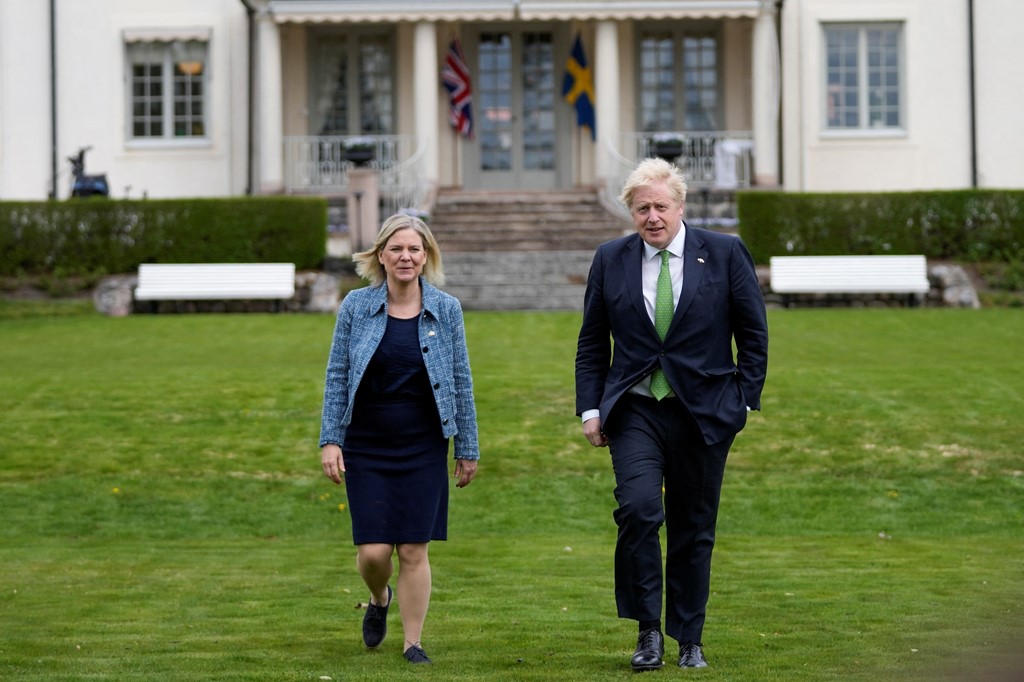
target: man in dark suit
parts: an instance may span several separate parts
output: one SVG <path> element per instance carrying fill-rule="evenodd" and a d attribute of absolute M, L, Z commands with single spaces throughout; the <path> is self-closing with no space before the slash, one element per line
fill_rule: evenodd
<path fill-rule="evenodd" d="M 576 410 L 583 420 L 583 434 L 594 447 L 609 446 L 616 482 L 618 540 L 615 552 L 615 588 L 618 616 L 639 621 L 638 643 L 631 662 L 633 670 L 653 670 L 663 666 L 664 644 L 661 621 L 663 579 L 666 593 L 665 631 L 680 643 L 678 664 L 682 667 L 706 667 L 702 638 L 718 507 L 727 453 L 751 410 L 758 410 L 767 368 L 768 335 L 765 306 L 751 257 L 739 238 L 686 226 L 683 221 L 686 185 L 678 168 L 660 159 L 645 159 L 626 180 L 621 198 L 631 213 L 637 233 L 608 242 L 597 248 L 588 279 L 576 360 Z M 668 533 L 664 571 L 659 533 L 663 523 Z"/>

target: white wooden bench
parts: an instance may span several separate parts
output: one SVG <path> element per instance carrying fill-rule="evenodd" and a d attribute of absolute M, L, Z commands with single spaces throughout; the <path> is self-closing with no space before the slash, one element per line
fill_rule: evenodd
<path fill-rule="evenodd" d="M 138 274 L 138 283 L 134 291 L 135 300 L 144 301 L 251 300 L 257 299 L 282 300 L 293 298 L 295 291 L 295 266 L 291 263 L 170 264 L 140 264 Z"/>
<path fill-rule="evenodd" d="M 844 255 L 840 256 L 776 256 L 770 258 L 770 285 L 773 292 L 783 294 L 785 302 L 788 306 L 788 296 L 795 294 L 907 294 L 909 303 L 915 303 L 929 291 L 926 258 L 922 255 Z"/>

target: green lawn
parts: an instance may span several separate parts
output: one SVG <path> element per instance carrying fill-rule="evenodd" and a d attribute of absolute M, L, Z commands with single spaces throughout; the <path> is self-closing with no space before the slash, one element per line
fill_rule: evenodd
<path fill-rule="evenodd" d="M 365 591 L 355 570 L 344 492 L 321 476 L 316 445 L 323 373 L 334 318 L 314 315 L 181 315 L 102 318 L 80 304 L 1 303 L 0 312 L 0 680 L 627 680 L 636 625 L 616 618 L 612 593 L 613 483 L 606 452 L 586 445 L 573 412 L 573 364 L 579 315 L 568 313 L 467 313 L 467 328 L 477 393 L 483 458 L 475 484 L 453 492 L 449 542 L 431 545 L 435 589 L 423 643 L 436 665 L 413 668 L 402 659 L 399 614 L 381 651 L 365 652 L 359 635 Z M 725 482 L 705 643 L 711 668 L 685 672 L 669 666 L 649 677 L 747 682 L 810 680 L 1015 679 L 997 673 L 1024 670 L 1017 653 L 1024 631 L 1024 369 L 1020 356 L 1024 310 L 772 310 L 769 378 L 762 404 L 733 448 Z"/>

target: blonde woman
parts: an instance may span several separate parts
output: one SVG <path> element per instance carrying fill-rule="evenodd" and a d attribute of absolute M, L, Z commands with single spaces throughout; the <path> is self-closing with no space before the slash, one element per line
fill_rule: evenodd
<path fill-rule="evenodd" d="M 359 274 L 369 280 L 370 286 L 350 292 L 340 305 L 327 367 L 320 440 L 323 474 L 337 484 L 345 482 L 359 572 L 371 594 L 363 622 L 363 641 L 368 649 L 380 647 L 387 633 L 387 618 L 392 599 L 398 599 L 404 635 L 403 654 L 410 663 L 431 663 L 420 642 L 431 593 L 428 542 L 447 539 L 449 438 L 454 440 L 454 475 L 456 487 L 466 487 L 476 475 L 479 450 L 472 382 L 461 307 L 458 300 L 435 287 L 444 281 L 439 247 L 426 224 L 413 216 L 394 215 L 385 222 L 371 248 L 354 256 Z M 394 591 L 391 586 L 394 555 L 398 557 L 398 577 Z"/>

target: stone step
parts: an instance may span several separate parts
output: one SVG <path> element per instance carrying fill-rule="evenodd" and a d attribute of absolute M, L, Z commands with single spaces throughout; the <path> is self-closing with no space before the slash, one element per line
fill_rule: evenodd
<path fill-rule="evenodd" d="M 442 251 L 447 283 L 443 288 L 457 297 L 466 310 L 581 310 L 587 275 L 594 251 L 601 243 L 628 233 L 632 228 L 629 222 L 604 210 L 594 189 L 524 192 L 441 191 L 431 211 L 430 225 Z"/>
<path fill-rule="evenodd" d="M 443 261 L 447 281 L 443 289 L 458 298 L 465 310 L 581 310 L 586 280 L 594 250 L 577 251 L 501 252 L 444 254 Z"/>
<path fill-rule="evenodd" d="M 601 243 L 625 233 L 630 227 L 628 223 L 606 211 L 601 205 L 595 189 L 558 191 L 522 192 L 441 191 L 431 212 L 431 227 L 444 253 L 460 252 L 506 251 L 591 250 Z"/>

